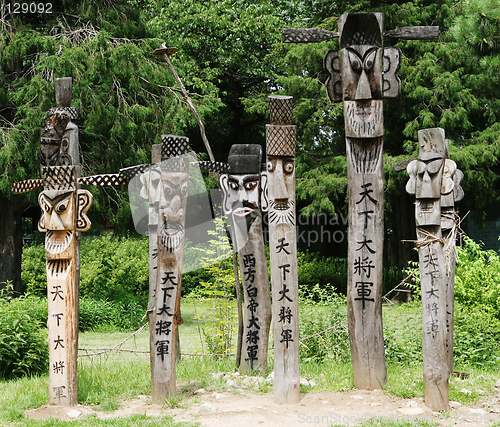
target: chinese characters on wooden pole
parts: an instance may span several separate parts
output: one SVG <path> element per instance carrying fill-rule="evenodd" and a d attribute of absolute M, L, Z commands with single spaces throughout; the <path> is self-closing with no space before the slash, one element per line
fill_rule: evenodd
<path fill-rule="evenodd" d="M 269 96 L 270 124 L 266 125 L 267 157 L 269 238 L 273 310 L 274 357 L 274 401 L 278 403 L 298 403 L 300 396 L 299 339 L 298 288 L 295 195 L 295 162 L 296 126 L 292 125 L 292 96 Z"/>
<path fill-rule="evenodd" d="M 189 175 L 190 151 L 187 138 L 179 136 L 163 135 L 161 149 L 161 165 L 157 191 L 158 195 L 157 258 L 157 276 L 153 310 L 150 320 L 154 326 L 151 330 L 151 354 L 152 400 L 157 403 L 176 393 L 175 363 L 176 359 L 176 335 L 179 322 L 182 270 L 185 230 L 185 220 Z"/>
<path fill-rule="evenodd" d="M 441 202 L 443 196 L 453 195 L 455 184 L 453 179 L 456 169 L 456 163 L 447 158 L 447 144 L 443 128 L 423 129 L 418 132 L 419 148 L 419 158 L 408 164 L 407 169 L 410 178 L 406 186 L 406 192 L 415 196 L 417 236 L 417 246 L 419 250 L 420 275 L 423 315 L 423 372 L 425 392 L 425 405 L 436 411 L 448 410 L 449 400 L 448 386 L 449 376 L 448 348 L 450 344 L 448 334 L 450 317 L 447 312 L 449 307 L 449 287 L 444 248 L 445 242 L 442 235 Z"/>
<path fill-rule="evenodd" d="M 422 39 L 437 38 L 439 31 L 438 27 L 407 27 L 383 33 L 383 13 L 346 13 L 340 17 L 338 24 L 339 32 L 326 31 L 317 29 L 283 29 L 283 41 L 299 43 L 316 42 L 339 37 L 340 51 L 327 51 L 323 63 L 329 75 L 325 84 L 329 99 L 333 102 L 343 101 L 344 105 L 349 204 L 348 253 L 348 320 L 353 369 L 354 385 L 359 388 L 372 389 L 381 388 L 387 380 L 387 371 L 383 338 L 381 293 L 382 287 L 384 226 L 383 221 L 383 99 L 398 97 L 400 90 L 400 78 L 396 75 L 401 63 L 401 51 L 394 47 L 383 47 L 383 36 L 408 39 Z"/>
<path fill-rule="evenodd" d="M 267 202 L 261 197 L 264 193 L 261 182 L 261 170 L 262 149 L 259 145 L 237 144 L 231 147 L 228 159 L 230 170 L 228 174 L 221 175 L 219 179 L 224 198 L 224 213 L 228 215 L 232 239 L 239 256 L 239 263 L 243 285 L 245 311 L 244 315 L 243 346 L 239 367 L 242 373 L 249 374 L 254 371 L 265 373 L 267 369 L 268 342 L 271 319 L 271 305 L 268 273 L 262 226 L 262 215 L 261 210 L 267 208 Z M 262 177 L 265 183 L 265 174 Z"/>
<path fill-rule="evenodd" d="M 77 190 L 76 166 L 51 166 L 42 168 L 42 179 L 45 187 L 38 199 L 43 212 L 38 227 L 40 231 L 46 232 L 45 244 L 47 277 L 49 349 L 49 403 L 54 404 L 72 406 L 77 404 L 77 362 L 78 340 L 78 313 L 77 250 L 76 232 L 89 230 L 91 224 L 85 215 L 92 201 L 92 195 L 86 190 Z"/>

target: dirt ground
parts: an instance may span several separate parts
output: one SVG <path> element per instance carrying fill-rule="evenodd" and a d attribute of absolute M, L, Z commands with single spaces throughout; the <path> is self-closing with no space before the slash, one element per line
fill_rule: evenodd
<path fill-rule="evenodd" d="M 272 393 L 259 394 L 246 390 L 230 390 L 222 392 L 205 391 L 201 389 L 194 395 L 180 399 L 180 408 L 170 409 L 150 403 L 150 396 L 140 396 L 135 399 L 122 402 L 121 408 L 110 413 L 99 412 L 87 406 L 79 405 L 73 408 L 46 405 L 40 408 L 26 411 L 28 417 L 39 419 L 56 418 L 66 420 L 83 418 L 89 414 L 94 414 L 101 419 L 130 416 L 136 414 L 144 414 L 152 416 L 171 415 L 177 421 L 199 422 L 203 426 L 211 427 L 258 426 L 296 426 L 323 425 L 328 426 L 332 424 L 355 425 L 371 419 L 392 420 L 419 420 L 436 421 L 444 425 L 457 425 L 470 424 L 476 426 L 486 425 L 500 421 L 500 392 L 470 406 L 462 405 L 457 402 L 450 402 L 450 411 L 445 414 L 435 413 L 425 406 L 422 398 L 403 399 L 392 396 L 381 390 L 374 391 L 354 390 L 347 392 L 314 392 L 302 393 L 299 404 L 274 404 Z"/>

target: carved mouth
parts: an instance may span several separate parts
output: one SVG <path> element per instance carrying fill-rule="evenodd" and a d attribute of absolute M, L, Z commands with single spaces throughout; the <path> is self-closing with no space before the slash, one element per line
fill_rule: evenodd
<path fill-rule="evenodd" d="M 253 209 L 252 209 L 248 207 L 240 207 L 242 208 L 238 208 L 233 211 L 233 215 L 237 216 L 238 217 L 246 217 L 251 214 L 253 213 Z"/>
<path fill-rule="evenodd" d="M 357 116 L 366 117 L 372 115 L 373 111 L 374 110 L 370 107 L 358 107 L 360 108 L 356 108 L 355 113 Z"/>
<path fill-rule="evenodd" d="M 74 232 L 66 230 L 50 230 L 46 232 L 45 247 L 46 251 L 53 255 L 59 254 L 65 251 L 70 245 L 73 239 Z"/>
<path fill-rule="evenodd" d="M 165 222 L 161 228 L 161 235 L 160 233 L 161 242 L 167 250 L 171 251 L 177 248 L 184 236 L 184 229 L 183 225 L 178 223 L 172 222 Z"/>
<path fill-rule="evenodd" d="M 289 200 L 285 202 L 280 200 L 275 200 L 270 202 L 268 214 L 270 223 L 275 224 L 286 224 L 291 226 L 295 225 L 295 217 L 294 202 L 293 200 Z"/>

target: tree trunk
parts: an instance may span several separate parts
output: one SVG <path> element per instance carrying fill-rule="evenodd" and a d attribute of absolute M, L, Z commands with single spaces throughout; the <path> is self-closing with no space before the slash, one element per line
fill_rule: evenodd
<path fill-rule="evenodd" d="M 15 198 L 9 199 L 0 193 L 0 204 L 4 207 L 0 211 L 0 289 L 5 288 L 7 282 L 12 283 L 14 292 L 19 295 L 22 291 L 21 284 L 21 259 L 23 242 L 22 219 L 22 202 Z"/>

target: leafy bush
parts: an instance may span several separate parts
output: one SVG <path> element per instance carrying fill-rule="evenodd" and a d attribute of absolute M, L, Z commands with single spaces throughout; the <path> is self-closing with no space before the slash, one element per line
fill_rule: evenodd
<path fill-rule="evenodd" d="M 317 291 L 332 293 L 337 293 L 346 294 L 347 280 L 347 260 L 342 258 L 326 258 L 321 256 L 316 253 L 304 252 L 298 252 L 298 284 L 303 296 L 316 302 L 321 298 Z"/>
<path fill-rule="evenodd" d="M 129 331 L 137 329 L 147 321 L 142 319 L 146 312 L 147 302 L 147 298 L 137 298 L 135 301 L 131 300 L 127 302 L 99 300 L 87 297 L 80 298 L 79 323 L 79 331 L 86 331 L 90 330 L 97 331 Z"/>
<path fill-rule="evenodd" d="M 454 357 L 455 363 L 485 367 L 486 366 L 493 366 L 497 367 L 500 359 L 500 320 L 490 313 L 478 307 L 472 307 L 459 304 L 455 304 L 454 335 Z"/>
<path fill-rule="evenodd" d="M 0 295 L 0 378 L 10 379 L 27 375 L 34 375 L 48 372 L 48 357 L 47 332 L 44 326 L 44 322 L 40 321 L 40 306 L 44 305 L 38 298 L 31 296 L 25 296 L 14 299 L 6 298 L 3 291 Z M 47 306 L 45 301 L 45 323 L 47 318 Z"/>
<path fill-rule="evenodd" d="M 110 234 L 94 238 L 82 239 L 81 252 L 80 295 L 85 296 L 91 296 L 96 299 L 127 302 L 134 300 L 136 295 L 147 295 L 149 291 L 149 246 L 147 237 L 114 238 Z"/>
<path fill-rule="evenodd" d="M 29 294 L 42 297 L 47 295 L 46 265 L 44 244 L 36 244 L 38 245 L 25 246 L 23 247 L 22 256 L 22 263 L 21 278 L 23 291 L 27 292 Z"/>
<path fill-rule="evenodd" d="M 350 358 L 350 350 L 349 337 L 347 327 L 347 316 L 346 301 L 345 297 L 321 290 L 317 284 L 312 290 L 313 295 L 318 296 L 317 301 L 305 300 L 302 293 L 301 300 L 303 302 L 300 307 L 300 324 L 299 322 L 301 344 L 300 347 L 300 356 L 302 360 L 313 361 L 318 362 L 326 359 L 341 362 L 347 362 Z"/>
<path fill-rule="evenodd" d="M 457 248 L 458 255 L 456 271 L 455 286 L 455 300 L 467 305 L 481 307 L 494 315 L 500 319 L 500 255 L 496 252 L 492 250 L 485 251 L 481 249 L 482 245 L 475 242 L 468 237 L 464 237 L 464 242 L 463 246 Z"/>

